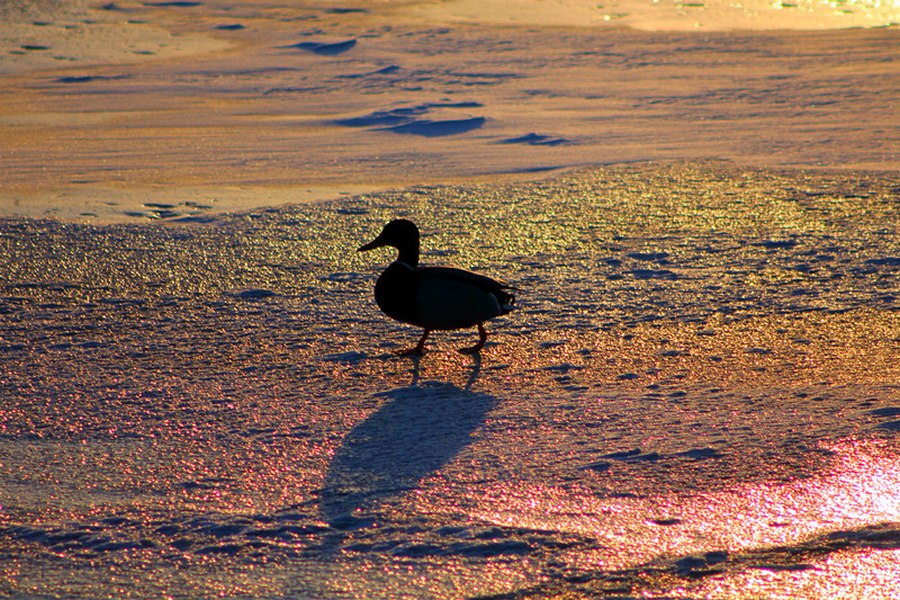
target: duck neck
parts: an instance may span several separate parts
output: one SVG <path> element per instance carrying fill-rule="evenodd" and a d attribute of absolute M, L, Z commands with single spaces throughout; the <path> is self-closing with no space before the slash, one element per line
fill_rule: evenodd
<path fill-rule="evenodd" d="M 413 268 L 418 267 L 419 255 L 419 243 L 417 239 L 408 243 L 405 243 L 397 247 L 399 254 L 397 260 L 406 264 Z"/>

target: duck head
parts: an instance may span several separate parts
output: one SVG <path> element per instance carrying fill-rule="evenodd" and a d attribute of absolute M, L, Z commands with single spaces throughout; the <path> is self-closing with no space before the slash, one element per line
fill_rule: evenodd
<path fill-rule="evenodd" d="M 414 267 L 418 266 L 419 250 L 419 231 L 416 225 L 407 219 L 397 219 L 386 224 L 380 234 L 372 241 L 360 247 L 357 251 L 366 251 L 387 246 L 396 248 L 399 253 L 397 260 Z"/>

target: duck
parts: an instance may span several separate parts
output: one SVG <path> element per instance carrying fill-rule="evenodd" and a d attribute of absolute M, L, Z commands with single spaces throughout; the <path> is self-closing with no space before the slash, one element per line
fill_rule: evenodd
<path fill-rule="evenodd" d="M 459 349 L 464 354 L 477 354 L 484 348 L 488 335 L 483 324 L 489 320 L 509 313 L 514 309 L 515 297 L 512 292 L 515 288 L 503 282 L 463 269 L 448 267 L 419 267 L 420 236 L 419 229 L 411 220 L 395 219 L 386 224 L 375 239 L 359 248 L 358 253 L 384 247 L 394 247 L 398 252 L 397 258 L 381 274 L 376 281 L 374 295 L 377 305 L 383 313 L 395 320 L 422 328 L 424 332 L 415 347 L 400 354 L 423 354 L 428 336 L 435 330 L 455 330 L 477 327 L 479 339 L 475 346 Z"/>

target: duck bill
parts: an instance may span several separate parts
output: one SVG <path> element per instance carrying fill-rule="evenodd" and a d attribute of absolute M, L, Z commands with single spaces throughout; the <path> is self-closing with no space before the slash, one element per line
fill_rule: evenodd
<path fill-rule="evenodd" d="M 357 251 L 360 252 L 367 251 L 387 245 L 380 236 L 379 237 L 368 243 L 360 247 Z"/>

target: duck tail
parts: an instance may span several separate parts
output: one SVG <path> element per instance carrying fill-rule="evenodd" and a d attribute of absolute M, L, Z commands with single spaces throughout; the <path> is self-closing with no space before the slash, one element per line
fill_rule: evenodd
<path fill-rule="evenodd" d="M 515 305 L 515 297 L 514 295 L 503 290 L 499 290 L 496 294 L 501 310 L 501 314 L 506 314 L 516 309 Z"/>

